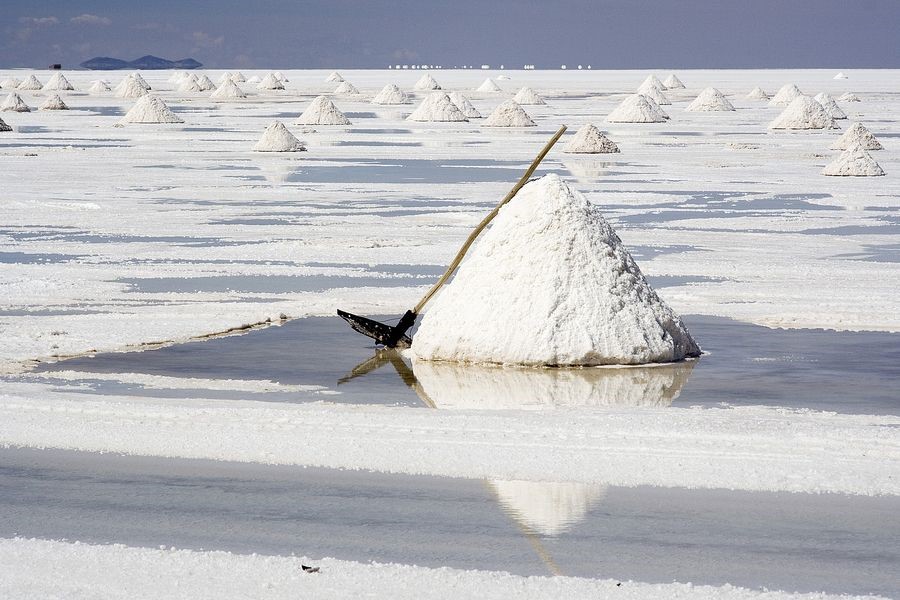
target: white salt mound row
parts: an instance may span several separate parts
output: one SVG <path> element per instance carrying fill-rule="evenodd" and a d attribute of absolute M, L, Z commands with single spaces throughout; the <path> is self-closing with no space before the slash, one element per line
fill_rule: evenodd
<path fill-rule="evenodd" d="M 487 232 L 474 245 L 455 277 L 432 301 L 413 340 L 412 351 L 418 359 L 539 366 L 582 366 L 612 364 L 640 364 L 678 361 L 701 352 L 676 314 L 655 294 L 621 241 L 594 205 L 581 194 L 570 189 L 557 175 L 551 174 L 525 185 L 511 202 L 502 208 Z"/>
<path fill-rule="evenodd" d="M 117 124 L 118 127 L 128 123 L 163 124 L 182 123 L 185 122 L 168 108 L 168 107 L 157 95 L 147 94 L 138 99 L 135 104 Z"/>
<path fill-rule="evenodd" d="M 803 94 L 795 84 L 785 84 L 770 100 L 767 106 L 787 106 L 795 99 Z"/>
<path fill-rule="evenodd" d="M 482 84 L 475 90 L 483 93 L 492 93 L 501 92 L 502 90 L 499 86 L 494 80 L 490 78 L 486 78 Z"/>
<path fill-rule="evenodd" d="M 832 145 L 830 149 L 839 150 L 847 150 L 859 146 L 866 150 L 882 150 L 883 146 L 880 142 L 865 126 L 860 123 L 854 123 Z"/>
<path fill-rule="evenodd" d="M 111 91 L 111 89 L 104 81 L 100 80 L 94 80 L 88 90 L 89 93 L 93 95 L 99 95 Z"/>
<path fill-rule="evenodd" d="M 17 92 L 11 92 L 0 106 L 0 111 L 17 112 L 30 112 L 30 109 Z"/>
<path fill-rule="evenodd" d="M 325 81 L 328 83 L 339 83 L 344 81 L 344 78 L 336 71 L 332 71 Z"/>
<path fill-rule="evenodd" d="M 5 123 L 1 117 L 0 120 L 0 132 L 5 132 L 12 131 L 12 127 Z"/>
<path fill-rule="evenodd" d="M 839 97 L 838 100 L 844 102 L 861 102 L 860 98 L 856 95 L 850 92 L 846 92 Z"/>
<path fill-rule="evenodd" d="M 200 88 L 200 91 L 212 91 L 216 90 L 216 85 L 212 81 L 207 75 L 203 74 L 197 80 L 198 87 Z"/>
<path fill-rule="evenodd" d="M 264 77 L 257 85 L 257 88 L 261 90 L 284 90 L 285 88 L 283 83 L 272 73 L 267 73 Z"/>
<path fill-rule="evenodd" d="M 414 87 L 417 90 L 423 91 L 434 90 L 439 90 L 442 88 L 438 83 L 430 74 L 426 73 L 418 80 Z"/>
<path fill-rule="evenodd" d="M 671 102 L 660 89 L 652 85 L 645 83 L 636 92 L 650 98 L 659 105 L 671 105 Z"/>
<path fill-rule="evenodd" d="M 48 97 L 39 107 L 39 110 L 68 110 L 69 108 L 58 94 L 54 94 Z"/>
<path fill-rule="evenodd" d="M 867 151 L 859 146 L 855 146 L 842 152 L 834 161 L 830 163 L 823 169 L 822 174 L 829 176 L 882 176 L 885 174 L 883 170 Z"/>
<path fill-rule="evenodd" d="M 211 99 L 223 100 L 228 99 L 235 99 L 246 98 L 246 94 L 240 88 L 232 79 L 226 79 L 210 96 Z"/>
<path fill-rule="evenodd" d="M 333 103 L 327 96 L 319 96 L 314 99 L 310 105 L 299 117 L 295 123 L 303 125 L 350 125 L 351 123 L 347 118 Z"/>
<path fill-rule="evenodd" d="M 841 108 L 837 104 L 833 97 L 828 94 L 823 92 L 816 95 L 814 99 L 821 104 L 828 114 L 834 119 L 839 120 L 847 119 L 847 116 Z"/>
<path fill-rule="evenodd" d="M 594 125 L 589 123 L 579 129 L 565 147 L 563 151 L 567 153 L 583 153 L 592 154 L 619 153 L 620 151 L 616 144 L 608 138 Z"/>
<path fill-rule="evenodd" d="M 75 89 L 65 76 L 60 72 L 55 72 L 41 89 L 47 91 L 70 91 Z"/>
<path fill-rule="evenodd" d="M 335 94 L 348 95 L 357 95 L 360 93 L 358 89 L 349 82 L 348 81 L 344 81 L 339 83 L 333 93 Z"/>
<path fill-rule="evenodd" d="M 242 72 L 238 71 L 232 75 L 232 79 L 235 83 L 239 83 L 248 82 L 248 80 L 244 75 Z M 258 79 L 257 77 L 257 81 L 258 83 Z"/>
<path fill-rule="evenodd" d="M 520 105 L 544 105 L 546 104 L 545 100 L 530 87 L 522 87 L 514 97 L 513 100 Z"/>
<path fill-rule="evenodd" d="M 22 82 L 22 81 L 14 77 L 10 77 L 0 82 L 0 89 L 16 89 Z"/>
<path fill-rule="evenodd" d="M 759 87 L 755 87 L 747 96 L 747 99 L 760 100 L 768 100 L 769 96 L 763 89 Z"/>
<path fill-rule="evenodd" d="M 305 151 L 306 149 L 302 142 L 291 133 L 282 122 L 277 120 L 268 125 L 260 139 L 252 149 L 257 152 L 290 152 Z"/>
<path fill-rule="evenodd" d="M 408 101 L 408 97 L 396 84 L 388 84 L 370 101 L 374 104 L 383 105 L 398 105 L 406 103 Z"/>
<path fill-rule="evenodd" d="M 489 127 L 532 127 L 537 125 L 523 108 L 513 100 L 507 100 L 499 105 L 484 122 L 482 126 Z"/>
<path fill-rule="evenodd" d="M 640 94 L 634 94 L 624 99 L 607 117 L 607 122 L 640 123 L 657 123 L 666 121 L 667 115 L 651 100 Z"/>
<path fill-rule="evenodd" d="M 481 114 L 474 106 L 468 98 L 460 92 L 450 92 L 448 95 L 450 99 L 463 113 L 468 119 L 477 118 L 482 118 Z"/>
<path fill-rule="evenodd" d="M 115 96 L 122 98 L 139 98 L 148 94 L 148 91 L 137 81 L 130 76 L 123 79 L 123 81 L 116 87 Z M 189 80 L 185 78 L 182 83 Z"/>
<path fill-rule="evenodd" d="M 467 121 L 465 114 L 452 102 L 447 94 L 442 92 L 433 92 L 425 97 L 421 103 L 407 119 L 411 121 L 428 122 L 458 122 Z"/>
<path fill-rule="evenodd" d="M 684 110 L 691 112 L 726 111 L 734 111 L 735 109 L 729 100 L 717 89 L 713 87 L 706 87 Z"/>
<path fill-rule="evenodd" d="M 686 87 L 677 76 L 673 73 L 668 76 L 663 82 L 666 89 L 682 89 Z"/>
<path fill-rule="evenodd" d="M 31 91 L 38 90 L 42 89 L 43 85 L 37 78 L 35 75 L 31 74 L 16 88 L 20 90 Z"/>
<path fill-rule="evenodd" d="M 839 129 L 835 121 L 817 101 L 807 96 L 801 95 L 791 102 L 775 120 L 769 125 L 769 129 Z"/>

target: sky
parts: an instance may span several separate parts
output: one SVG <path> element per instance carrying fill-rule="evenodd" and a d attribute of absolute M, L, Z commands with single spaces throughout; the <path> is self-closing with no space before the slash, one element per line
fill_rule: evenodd
<path fill-rule="evenodd" d="M 603 69 L 702 68 L 900 68 L 900 0 L 438 0 L 251 0 L 222 0 L 217 2 L 180 0 L 38 0 L 6 3 L 0 15 L 0 67 L 44 67 L 53 62 L 69 68 L 97 55 L 131 60 L 150 53 L 167 59 L 195 58 L 209 68 L 382 68 L 396 64 L 440 65 L 446 67 L 488 64 L 510 68 L 533 63 L 538 69 L 581 64 Z"/>

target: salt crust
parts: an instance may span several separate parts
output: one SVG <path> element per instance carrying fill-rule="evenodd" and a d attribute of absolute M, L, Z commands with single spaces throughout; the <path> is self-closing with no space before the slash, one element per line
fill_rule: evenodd
<path fill-rule="evenodd" d="M 418 80 L 414 87 L 415 89 L 420 91 L 439 90 L 442 88 L 438 83 L 430 74 L 426 73 Z"/>
<path fill-rule="evenodd" d="M 883 146 L 871 132 L 863 125 L 857 122 L 852 125 L 832 144 L 831 149 L 838 150 L 847 150 L 855 146 L 859 146 L 866 150 L 882 150 Z"/>
<path fill-rule="evenodd" d="M 134 105 L 118 123 L 119 126 L 128 123 L 149 123 L 153 124 L 174 123 L 183 123 L 184 121 L 169 109 L 165 102 L 155 95 L 148 94 L 139 98 Z"/>
<path fill-rule="evenodd" d="M 545 100 L 530 87 L 522 87 L 513 98 L 516 103 L 520 105 L 544 105 L 546 104 Z"/>
<path fill-rule="evenodd" d="M 589 123 L 579 129 L 565 147 L 563 151 L 567 153 L 587 153 L 591 154 L 614 153 L 620 153 L 619 149 L 615 143 L 610 140 L 594 125 Z"/>
<path fill-rule="evenodd" d="M 833 119 L 817 101 L 807 96 L 801 95 L 793 100 L 769 126 L 770 129 L 835 129 L 839 128 Z"/>
<path fill-rule="evenodd" d="M 686 87 L 677 76 L 673 72 L 663 81 L 663 85 L 664 85 L 666 89 L 682 89 Z"/>
<path fill-rule="evenodd" d="M 374 104 L 385 105 L 398 105 L 406 103 L 408 100 L 408 96 L 395 84 L 388 84 L 370 101 Z"/>
<path fill-rule="evenodd" d="M 430 122 L 456 122 L 467 121 L 466 117 L 460 109 L 452 102 L 447 94 L 443 92 L 434 92 L 427 95 L 420 104 L 407 119 L 411 121 Z"/>
<path fill-rule="evenodd" d="M 669 362 L 697 355 L 700 350 L 676 314 L 657 296 L 622 243 L 596 207 L 570 188 L 554 173 L 527 184 L 510 203 L 503 207 L 486 233 L 476 243 L 451 283 L 445 286 L 426 311 L 411 348 L 417 359 L 480 363 L 575 366 Z"/>
<path fill-rule="evenodd" d="M 69 108 L 58 94 L 53 94 L 47 98 L 39 107 L 39 110 L 67 110 Z"/>
<path fill-rule="evenodd" d="M 351 123 L 347 118 L 333 103 L 327 96 L 317 96 L 295 122 L 296 124 L 307 125 L 350 125 Z"/>
<path fill-rule="evenodd" d="M 0 106 L 0 111 L 15 112 L 30 112 L 30 108 L 16 92 L 11 92 Z"/>
<path fill-rule="evenodd" d="M 496 107 L 489 117 L 483 122 L 483 126 L 488 127 L 532 127 L 537 125 L 523 108 L 517 104 L 514 100 L 507 100 Z"/>
<path fill-rule="evenodd" d="M 246 98 L 246 94 L 240 88 L 233 80 L 229 78 L 224 81 L 210 96 L 210 98 L 215 99 Z"/>
<path fill-rule="evenodd" d="M 282 122 L 277 120 L 269 124 L 258 142 L 254 145 L 253 150 L 257 152 L 289 152 L 306 151 L 305 147 L 286 127 Z"/>
<path fill-rule="evenodd" d="M 787 106 L 795 99 L 803 94 L 795 84 L 784 84 L 769 101 L 768 106 Z"/>
<path fill-rule="evenodd" d="M 882 176 L 885 174 L 882 169 L 866 150 L 859 146 L 853 146 L 843 152 L 823 169 L 822 174 L 829 176 Z"/>
<path fill-rule="evenodd" d="M 756 87 L 751 90 L 746 97 L 747 99 L 762 100 L 768 100 L 769 96 L 761 87 Z"/>
<path fill-rule="evenodd" d="M 841 108 L 837 104 L 833 97 L 826 93 L 823 92 L 816 95 L 814 99 L 821 104 L 828 114 L 834 119 L 839 120 L 847 119 L 847 116 Z"/>
<path fill-rule="evenodd" d="M 360 93 L 358 89 L 349 82 L 347 81 L 341 81 L 333 92 L 334 94 L 343 95 L 357 95 Z"/>
<path fill-rule="evenodd" d="M 716 111 L 734 111 L 735 109 L 729 100 L 717 89 L 713 87 L 706 87 L 685 109 L 685 111 L 693 112 Z"/>
<path fill-rule="evenodd" d="M 499 86 L 494 80 L 490 78 L 486 78 L 482 84 L 475 90 L 483 93 L 492 93 L 501 92 L 502 90 Z"/>
<path fill-rule="evenodd" d="M 450 92 L 448 95 L 450 99 L 463 113 L 468 119 L 477 118 L 482 118 L 482 114 L 477 110 L 468 98 L 460 92 Z"/>
<path fill-rule="evenodd" d="M 607 122 L 644 123 L 657 123 L 666 121 L 667 116 L 658 105 L 650 99 L 640 94 L 634 94 L 627 97 L 607 116 Z"/>

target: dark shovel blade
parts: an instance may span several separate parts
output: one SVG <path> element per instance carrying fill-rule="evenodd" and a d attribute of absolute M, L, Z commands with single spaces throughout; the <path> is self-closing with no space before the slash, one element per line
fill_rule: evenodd
<path fill-rule="evenodd" d="M 345 320 L 354 330 L 374 340 L 379 344 L 394 348 L 409 348 L 412 342 L 409 336 L 404 334 L 398 335 L 397 327 L 384 324 L 365 317 L 358 316 L 341 310 L 337 310 L 338 316 Z M 410 327 L 407 326 L 404 331 Z"/>

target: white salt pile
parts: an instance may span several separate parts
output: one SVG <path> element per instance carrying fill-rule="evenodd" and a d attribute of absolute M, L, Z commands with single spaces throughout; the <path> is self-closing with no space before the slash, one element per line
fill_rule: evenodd
<path fill-rule="evenodd" d="M 814 99 L 821 104 L 828 114 L 834 119 L 839 120 L 847 119 L 847 116 L 841 108 L 837 104 L 833 97 L 826 93 L 823 92 L 816 95 Z"/>
<path fill-rule="evenodd" d="M 40 90 L 44 85 L 39 81 L 35 75 L 31 74 L 21 83 L 17 87 L 17 89 L 22 90 L 29 91 Z"/>
<path fill-rule="evenodd" d="M 474 106 L 468 98 L 460 92 L 450 92 L 448 95 L 450 99 L 463 113 L 468 119 L 477 118 L 482 118 L 481 114 Z"/>
<path fill-rule="evenodd" d="M 343 82 L 339 83 L 333 93 L 341 95 L 357 95 L 360 93 L 358 89 L 349 82 L 344 80 Z"/>
<path fill-rule="evenodd" d="M 385 105 L 397 105 L 406 103 L 408 101 L 408 97 L 396 84 L 388 84 L 370 101 L 374 104 Z"/>
<path fill-rule="evenodd" d="M 667 115 L 651 100 L 640 94 L 634 94 L 626 98 L 611 112 L 607 118 L 607 122 L 638 123 L 657 123 L 666 121 Z"/>
<path fill-rule="evenodd" d="M 475 244 L 453 280 L 432 301 L 413 340 L 412 350 L 417 359 L 541 366 L 569 366 L 671 362 L 698 355 L 700 350 L 676 314 L 657 296 L 622 243 L 595 205 L 566 185 L 557 175 L 551 174 L 525 185 L 511 202 L 502 208 L 487 232 Z"/>
<path fill-rule="evenodd" d="M 202 90 L 197 77 L 192 74 L 190 76 L 183 79 L 177 86 L 177 91 L 184 93 L 193 92 L 198 92 L 202 91 Z"/>
<path fill-rule="evenodd" d="M 836 80 L 848 79 L 848 77 L 842 72 L 839 72 L 832 78 Z"/>
<path fill-rule="evenodd" d="M 833 119 L 818 102 L 807 96 L 801 95 L 791 102 L 777 118 L 769 125 L 769 129 L 835 129 L 839 128 Z"/>
<path fill-rule="evenodd" d="M 15 77 L 10 77 L 0 82 L 0 88 L 5 89 L 15 89 L 23 82 Z"/>
<path fill-rule="evenodd" d="M 99 95 L 111 91 L 111 88 L 104 81 L 100 80 L 94 80 L 88 90 L 89 93 L 93 95 Z"/>
<path fill-rule="evenodd" d="M 12 127 L 5 123 L 1 117 L 0 120 L 0 132 L 5 132 L 12 131 Z"/>
<path fill-rule="evenodd" d="M 585 153 L 589 154 L 620 153 L 619 149 L 615 143 L 610 140 L 594 125 L 589 123 L 579 129 L 565 147 L 563 151 L 567 153 Z"/>
<path fill-rule="evenodd" d="M 446 93 L 440 92 L 434 92 L 427 95 L 420 104 L 407 119 L 411 121 L 430 122 L 455 122 L 468 121 L 464 113 L 454 104 Z"/>
<path fill-rule="evenodd" d="M 671 102 L 659 88 L 645 82 L 636 92 L 652 99 L 657 105 L 671 105 Z"/>
<path fill-rule="evenodd" d="M 184 71 L 176 71 L 169 77 L 167 81 L 171 84 L 176 85 L 181 82 L 184 78 L 188 76 L 188 73 Z"/>
<path fill-rule="evenodd" d="M 717 89 L 713 87 L 706 87 L 685 109 L 685 111 L 692 112 L 725 111 L 734 111 L 735 109 L 729 100 Z"/>
<path fill-rule="evenodd" d="M 517 104 L 514 100 L 507 100 L 499 105 L 484 122 L 482 126 L 489 127 L 532 127 L 537 125 L 523 108 Z"/>
<path fill-rule="evenodd" d="M 115 96 L 122 98 L 139 98 L 148 94 L 147 90 L 137 81 L 133 78 L 129 76 L 124 78 L 120 84 L 115 88 Z M 186 78 L 182 81 L 189 81 Z"/>
<path fill-rule="evenodd" d="M 544 105 L 546 104 L 545 100 L 530 87 L 522 87 L 513 98 L 515 102 L 521 105 Z"/>
<path fill-rule="evenodd" d="M 284 83 L 290 82 L 289 81 L 285 75 L 281 71 L 277 71 L 273 73 L 278 79 Z"/>
<path fill-rule="evenodd" d="M 795 84 L 786 84 L 770 99 L 768 106 L 788 106 L 792 101 L 798 97 L 803 96 L 803 94 Z"/>
<path fill-rule="evenodd" d="M 150 91 L 152 87 L 144 79 L 139 72 L 132 72 L 129 76 L 139 83 L 138 84 L 142 86 L 145 90 Z M 196 80 L 196 75 L 190 74 L 189 76 Z"/>
<path fill-rule="evenodd" d="M 482 84 L 475 91 L 486 93 L 492 93 L 501 92 L 502 90 L 499 86 L 494 80 L 490 78 L 486 78 Z"/>
<path fill-rule="evenodd" d="M 682 89 L 686 87 L 677 76 L 673 72 L 663 81 L 663 85 L 664 85 L 666 89 Z"/>
<path fill-rule="evenodd" d="M 233 75 L 230 71 L 225 71 L 220 77 L 218 81 L 219 85 L 223 84 L 227 81 L 233 81 Z"/>
<path fill-rule="evenodd" d="M 763 89 L 759 87 L 755 87 L 747 96 L 747 99 L 760 100 L 768 100 L 769 96 Z"/>
<path fill-rule="evenodd" d="M 169 108 L 157 95 L 147 94 L 140 97 L 134 105 L 117 124 L 118 127 L 128 123 L 162 124 L 179 123 L 185 122 L 174 113 Z"/>
<path fill-rule="evenodd" d="M 212 91 L 216 90 L 216 86 L 210 78 L 205 74 L 203 74 L 197 78 L 197 84 L 201 92 L 202 91 Z"/>
<path fill-rule="evenodd" d="M 306 151 L 305 147 L 285 126 L 282 122 L 277 120 L 268 125 L 261 138 L 252 149 L 257 152 L 289 152 Z"/>
<path fill-rule="evenodd" d="M 328 83 L 336 83 L 343 82 L 344 78 L 336 71 L 332 71 L 325 81 Z"/>
<path fill-rule="evenodd" d="M 856 95 L 850 92 L 846 92 L 839 97 L 838 100 L 844 102 L 861 102 L 860 98 Z"/>
<path fill-rule="evenodd" d="M 639 89 L 644 87 L 651 86 L 661 91 L 665 89 L 664 84 L 653 74 L 651 74 L 643 81 Z"/>
<path fill-rule="evenodd" d="M 418 80 L 414 87 L 417 90 L 423 91 L 434 90 L 439 90 L 442 88 L 438 83 L 430 74 L 426 73 Z"/>
<path fill-rule="evenodd" d="M 0 106 L 0 111 L 17 112 L 30 112 L 31 109 L 27 106 L 17 92 L 11 92 Z"/>
<path fill-rule="evenodd" d="M 272 73 L 267 73 L 264 77 L 257 85 L 257 88 L 261 90 L 284 90 L 285 88 L 283 83 Z"/>
<path fill-rule="evenodd" d="M 232 80 L 236 83 L 238 83 L 249 82 L 242 72 L 238 71 L 232 75 Z M 259 81 L 257 77 L 257 82 Z"/>
<path fill-rule="evenodd" d="M 847 150 L 859 146 L 866 150 L 882 150 L 883 147 L 879 140 L 862 124 L 857 122 L 852 125 L 832 144 L 831 149 L 838 150 Z"/>
<path fill-rule="evenodd" d="M 70 91 L 75 89 L 62 72 L 56 71 L 42 88 L 45 91 Z"/>
<path fill-rule="evenodd" d="M 246 94 L 240 88 L 232 79 L 226 79 L 210 96 L 211 99 L 222 100 L 246 98 Z"/>
<path fill-rule="evenodd" d="M 859 146 L 856 146 L 842 152 L 834 161 L 830 163 L 823 169 L 822 174 L 829 176 L 882 176 L 885 174 L 882 169 L 866 150 Z"/>
<path fill-rule="evenodd" d="M 251 85 L 255 85 L 260 83 L 261 79 L 258 75 L 254 75 L 244 80 L 247 83 Z M 236 75 L 233 79 L 236 83 L 242 82 Z"/>
<path fill-rule="evenodd" d="M 68 110 L 69 108 L 58 94 L 53 94 L 46 99 L 39 107 L 39 110 Z"/>
<path fill-rule="evenodd" d="M 319 96 L 314 99 L 310 105 L 297 119 L 296 124 L 307 125 L 350 125 L 351 123 L 347 118 L 333 103 L 327 96 Z"/>

